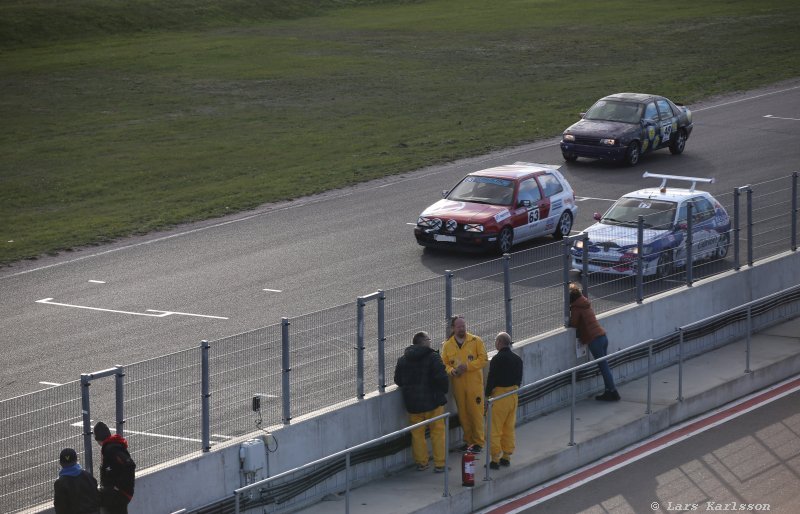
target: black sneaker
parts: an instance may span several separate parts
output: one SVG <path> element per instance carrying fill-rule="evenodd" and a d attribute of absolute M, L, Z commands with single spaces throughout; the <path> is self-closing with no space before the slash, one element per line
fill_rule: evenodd
<path fill-rule="evenodd" d="M 501 466 L 508 467 L 511 465 L 510 460 L 505 458 L 500 458 L 499 461 L 499 463 Z"/>
<path fill-rule="evenodd" d="M 489 468 L 493 470 L 499 470 L 501 465 L 493 461 L 489 463 Z"/>
<path fill-rule="evenodd" d="M 606 401 L 611 402 L 620 400 L 620 397 L 617 391 L 606 391 L 601 395 L 596 396 L 595 399 L 599 401 Z"/>
<path fill-rule="evenodd" d="M 477 454 L 481 453 L 482 449 L 483 448 L 479 445 L 475 444 L 476 445 L 469 446 L 467 449 L 470 453 Z"/>

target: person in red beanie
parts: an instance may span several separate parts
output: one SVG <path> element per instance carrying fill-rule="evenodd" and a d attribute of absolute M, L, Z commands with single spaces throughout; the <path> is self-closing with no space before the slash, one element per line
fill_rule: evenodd
<path fill-rule="evenodd" d="M 133 499 L 136 466 L 129 453 L 127 439 L 117 434 L 112 435 L 107 425 L 99 421 L 94 428 L 94 438 L 100 444 L 102 456 L 100 472 L 100 506 L 104 514 L 127 514 L 127 505 Z"/>

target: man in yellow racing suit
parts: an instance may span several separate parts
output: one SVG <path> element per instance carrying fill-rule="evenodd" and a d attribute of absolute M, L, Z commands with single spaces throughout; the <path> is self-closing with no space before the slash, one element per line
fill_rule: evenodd
<path fill-rule="evenodd" d="M 451 335 L 444 343 L 441 350 L 441 356 L 447 372 L 451 379 L 453 396 L 457 405 L 459 420 L 463 430 L 465 444 L 460 450 L 469 450 L 476 453 L 481 451 L 485 444 L 483 415 L 484 411 L 484 394 L 483 369 L 488 363 L 487 353 L 483 342 L 480 337 L 467 332 L 464 317 L 458 316 L 451 319 Z"/>

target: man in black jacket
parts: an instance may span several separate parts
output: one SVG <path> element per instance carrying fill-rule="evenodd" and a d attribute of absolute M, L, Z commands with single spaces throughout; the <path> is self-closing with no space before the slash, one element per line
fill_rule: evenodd
<path fill-rule="evenodd" d="M 99 508 L 97 482 L 93 476 L 81 467 L 77 460 L 77 454 L 73 448 L 65 448 L 60 453 L 59 462 L 61 466 L 59 477 L 54 484 L 54 505 L 56 514 L 99 514 Z"/>
<path fill-rule="evenodd" d="M 101 452 L 102 456 L 100 471 L 100 503 L 103 514 L 127 514 L 127 506 L 133 497 L 135 476 L 135 464 L 127 450 L 128 444 L 125 438 L 117 434 L 112 435 L 107 425 L 99 421 L 94 428 L 94 438 L 102 448 Z"/>
<path fill-rule="evenodd" d="M 413 336 L 413 344 L 404 350 L 404 355 L 399 358 L 394 372 L 394 381 L 401 389 L 405 406 L 409 414 L 409 420 L 412 425 L 440 415 L 444 413 L 444 406 L 447 402 L 446 395 L 449 388 L 449 380 L 439 353 L 430 347 L 431 339 L 426 332 L 419 332 Z M 430 431 L 434 466 L 434 472 L 439 473 L 445 470 L 446 460 L 445 437 L 445 421 L 441 419 L 427 425 Z M 428 469 L 429 457 L 425 435 L 425 425 L 412 431 L 412 454 L 419 472 Z"/>
<path fill-rule="evenodd" d="M 497 469 L 501 466 L 510 466 L 510 458 L 515 449 L 515 432 L 516 412 L 518 404 L 518 397 L 516 393 L 495 401 L 492 405 L 490 450 L 491 454 L 490 469 Z M 498 353 L 491 359 L 487 379 L 485 392 L 487 397 L 496 397 L 519 388 L 523 377 L 523 360 L 511 350 L 512 341 L 509 333 L 501 332 L 496 336 L 495 345 Z"/>

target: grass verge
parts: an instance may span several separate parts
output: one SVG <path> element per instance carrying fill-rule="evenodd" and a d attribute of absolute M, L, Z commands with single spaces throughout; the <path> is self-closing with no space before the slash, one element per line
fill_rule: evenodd
<path fill-rule="evenodd" d="M 334 0 L 191 2 L 183 0 L 110 2 L 109 1 L 0 1 L 0 114 L 4 127 L 0 137 L 0 254 L 1 264 L 255 207 L 266 202 L 293 198 L 557 134 L 598 97 L 621 90 L 660 93 L 685 104 L 720 93 L 747 89 L 800 75 L 800 5 L 794 0 L 675 1 L 655 10 L 635 1 L 479 0 L 380 1 Z"/>

